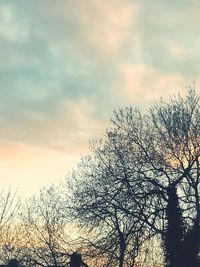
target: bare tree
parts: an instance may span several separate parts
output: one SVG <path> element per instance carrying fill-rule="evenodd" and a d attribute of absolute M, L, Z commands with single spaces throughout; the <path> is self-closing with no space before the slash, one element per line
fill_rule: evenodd
<path fill-rule="evenodd" d="M 63 209 L 62 199 L 61 192 L 52 186 L 49 188 L 45 188 L 40 191 L 39 195 L 32 198 L 26 203 L 22 216 L 23 223 L 22 224 L 22 234 L 25 241 L 25 246 L 22 252 L 21 256 L 26 265 L 49 266 L 59 266 L 63 264 L 67 261 L 68 257 L 67 251 L 69 238 L 66 233 L 67 231 L 67 227 L 66 218 Z"/>
<path fill-rule="evenodd" d="M 13 258 L 13 246 L 14 248 L 13 240 L 16 239 L 16 233 L 14 230 L 15 226 L 14 228 L 15 223 L 17 223 L 18 214 L 20 206 L 21 205 L 19 197 L 17 195 L 17 191 L 13 192 L 9 189 L 7 190 L 3 189 L 0 193 L 0 234 L 1 238 L 0 239 L 0 256 L 1 260 L 5 263 L 9 260 Z"/>
<path fill-rule="evenodd" d="M 135 266 L 137 256 L 143 241 L 149 236 L 149 232 L 146 231 L 142 220 L 140 220 L 140 212 L 129 196 L 129 190 L 125 181 L 135 175 L 132 165 L 134 159 L 130 151 L 130 146 L 127 139 L 122 138 L 122 136 L 114 131 L 107 131 L 105 139 L 98 142 L 91 143 L 92 155 L 84 158 L 79 165 L 78 171 L 73 174 L 69 187 L 70 187 L 72 194 L 70 195 L 71 205 L 70 209 L 72 218 L 78 221 L 80 227 L 83 228 L 87 236 L 87 245 L 92 253 L 104 257 L 104 266 L 116 265 L 123 266 Z"/>
<path fill-rule="evenodd" d="M 133 145 L 134 153 L 137 153 L 138 163 L 136 165 L 142 186 L 141 191 L 141 197 L 137 197 L 136 201 L 140 207 L 143 205 L 141 210 L 142 214 L 142 219 L 149 228 L 151 230 L 162 235 L 165 249 L 166 266 L 192 266 L 198 266 L 198 254 L 200 241 L 199 196 L 200 185 L 199 180 L 200 134 L 200 100 L 195 90 L 190 90 L 187 96 L 183 99 L 181 96 L 172 98 L 168 104 L 162 101 L 152 107 L 148 114 L 142 115 L 138 110 L 128 109 L 122 109 L 116 115 L 114 122 L 117 130 L 123 132 Z M 134 187 L 137 185 L 133 182 L 128 180 L 128 186 Z M 192 238 L 193 244 L 189 249 L 188 242 Z M 135 189 L 133 195 L 133 202 L 135 198 Z"/>
<path fill-rule="evenodd" d="M 140 239 L 147 234 L 148 239 L 154 235 L 162 237 L 165 256 L 165 265 L 171 267 L 188 266 L 199 266 L 198 257 L 200 240 L 200 220 L 199 193 L 200 187 L 199 168 L 200 146 L 200 99 L 195 90 L 191 89 L 186 97 L 174 97 L 167 103 L 162 100 L 151 108 L 149 112 L 143 114 L 137 109 L 131 107 L 121 109 L 117 112 L 112 120 L 113 126 L 106 134 L 105 138 L 92 149 L 92 156 L 86 158 L 79 167 L 79 173 L 75 174 L 71 188 L 72 192 L 73 214 L 84 227 L 98 229 L 97 245 L 100 239 L 105 241 L 102 247 L 108 252 L 112 247 L 111 259 L 118 258 L 119 266 L 123 266 L 129 256 L 126 250 L 129 244 L 139 235 Z M 130 236 L 130 242 L 126 240 L 126 236 Z"/>

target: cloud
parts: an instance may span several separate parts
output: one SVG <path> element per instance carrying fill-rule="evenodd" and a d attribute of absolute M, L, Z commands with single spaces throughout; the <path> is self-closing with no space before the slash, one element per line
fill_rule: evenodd
<path fill-rule="evenodd" d="M 82 29 L 82 34 L 83 40 L 85 36 L 88 42 L 89 46 L 108 57 L 115 56 L 119 54 L 119 52 L 123 52 L 122 50 L 124 45 L 130 37 L 131 32 L 131 28 L 133 23 L 136 19 L 138 12 L 138 6 L 134 4 L 129 1 L 113 0 L 109 1 L 101 0 L 93 1 L 89 0 L 84 7 L 81 21 Z"/>
<path fill-rule="evenodd" d="M 0 7 L 1 18 L 0 35 L 1 41 L 0 60 L 0 96 L 2 101 L 0 105 L 1 116 L 0 120 L 3 136 L 16 141 L 32 142 L 36 145 L 52 144 L 46 136 L 50 132 L 56 136 L 65 147 L 66 143 L 62 138 L 66 139 L 66 135 L 61 136 L 60 132 L 66 132 L 66 125 L 78 132 L 76 125 L 71 125 L 70 116 L 77 116 L 77 110 L 83 111 L 83 102 L 95 109 L 91 123 L 95 126 L 95 120 L 103 120 L 110 115 L 112 110 L 121 105 L 125 105 L 131 103 L 150 102 L 158 95 L 166 94 L 165 88 L 184 87 L 197 77 L 198 69 L 198 55 L 199 40 L 196 35 L 198 18 L 195 8 L 185 2 L 181 4 L 177 1 L 166 3 L 157 1 L 153 4 L 145 1 L 115 0 L 89 0 L 82 2 L 77 0 L 43 1 L 33 1 L 19 0 L 18 2 L 8 1 L 2 1 Z M 83 112 L 84 118 L 79 119 L 83 121 L 92 119 L 90 112 Z M 93 134 L 88 123 L 86 124 L 89 130 L 86 135 L 89 139 Z M 52 124 L 60 131 L 47 130 Z M 74 143 L 73 136 L 67 130 L 69 140 Z M 63 103 L 67 103 L 68 108 L 63 108 Z M 196 42 L 191 43 L 188 36 Z M 188 7 L 187 12 L 184 7 Z M 190 21 L 186 18 L 191 17 Z M 145 91 L 145 97 L 142 96 Z"/>
<path fill-rule="evenodd" d="M 163 72 L 156 69 L 148 65 L 141 64 L 134 66 L 131 64 L 127 63 L 121 66 L 120 71 L 121 82 L 119 83 L 119 87 L 117 96 L 122 100 L 123 99 L 124 103 L 132 105 L 134 103 L 136 105 L 141 107 L 150 105 L 161 97 L 167 100 L 171 96 L 177 95 L 178 93 L 185 94 L 187 90 L 187 87 L 191 85 L 193 81 L 188 82 L 187 79 L 178 74 L 163 74 Z M 197 90 L 200 90 L 197 85 Z"/>
<path fill-rule="evenodd" d="M 12 126 L 9 121 L 1 121 L 1 138 L 5 140 L 9 140 L 10 142 L 21 143 L 38 146 L 42 148 L 48 147 L 73 154 L 80 153 L 86 151 L 88 146 L 88 140 L 93 137 L 93 138 L 98 137 L 105 127 L 105 120 L 99 116 L 96 110 L 96 107 L 92 106 L 88 101 L 84 100 L 76 103 L 64 100 L 52 110 L 47 112 L 35 111 L 24 112 L 23 117 L 13 121 Z"/>
<path fill-rule="evenodd" d="M 176 74 L 181 75 L 189 79 L 198 77 L 200 69 L 199 68 L 199 49 L 200 41 L 198 31 L 198 27 L 200 20 L 198 15 L 199 1 L 193 1 L 193 3 L 186 1 L 156 1 L 153 3 L 141 1 L 140 16 L 138 16 L 138 25 L 137 29 L 139 33 L 140 47 L 142 54 L 141 63 L 149 65 L 165 74 Z"/>
<path fill-rule="evenodd" d="M 13 11 L 18 20 L 23 22 L 21 24 L 26 24 L 32 38 L 38 38 L 47 40 L 50 48 L 57 56 L 68 57 L 70 51 L 74 58 L 85 57 L 85 59 L 91 62 L 93 57 L 97 60 L 103 59 L 102 56 L 112 57 L 120 52 L 123 52 L 123 46 L 131 35 L 131 29 L 138 13 L 138 4 L 134 4 L 132 1 L 112 0 L 108 1 L 104 0 L 87 0 L 83 2 L 76 0 L 71 0 L 49 1 L 45 0 L 41 1 L 29 1 L 19 0 L 16 4 L 11 1 L 7 1 L 7 4 Z"/>
<path fill-rule="evenodd" d="M 69 103 L 74 103 L 79 109 L 79 102 L 87 100 L 96 110 L 96 114 L 103 118 L 117 106 L 128 103 L 127 97 L 133 77 L 135 86 L 144 90 L 149 97 L 147 101 L 151 101 L 152 91 L 156 92 L 155 87 L 159 88 L 159 84 L 166 82 L 166 88 L 171 78 L 172 83 L 180 85 L 187 85 L 191 80 L 195 80 L 199 71 L 198 63 L 199 43 L 197 32 L 199 18 L 196 9 L 198 2 L 194 7 L 186 2 L 163 2 L 157 1 L 153 4 L 146 1 L 114 0 L 88 0 L 81 2 L 77 0 L 43 1 L 32 1 L 20 0 L 16 2 L 10 1 L 2 1 L 0 7 L 1 18 L 0 35 L 1 41 L 0 60 L 0 94 L 2 101 L 0 106 L 2 127 L 12 128 L 12 125 L 22 125 L 24 121 L 40 116 L 44 125 L 48 122 L 48 114 L 56 114 L 62 104 L 63 100 Z M 118 92 L 124 92 L 123 102 L 118 96 Z M 27 126 L 24 122 L 24 132 Z M 20 126 L 18 132 L 22 131 Z"/>
<path fill-rule="evenodd" d="M 86 145 L 88 139 L 94 137 L 97 131 L 102 130 L 102 120 L 111 112 L 115 99 L 115 93 L 112 89 L 114 80 L 116 80 L 117 58 L 130 33 L 130 28 L 137 12 L 137 8 L 128 1 L 93 1 L 89 0 L 83 3 L 79 1 L 26 1 L 20 0 L 17 4 L 12 1 L 3 1 L 0 6 L 2 15 L 2 25 L 0 29 L 1 43 L 0 62 L 0 96 L 2 101 L 0 107 L 1 115 L 0 119 L 1 133 L 2 138 L 17 142 L 32 143 L 38 146 L 46 146 L 69 149 L 73 153 L 71 147 L 79 147 L 79 151 Z M 95 107 L 93 111 L 88 111 L 88 106 Z M 72 116 L 75 121 L 71 121 Z M 78 124 L 83 125 L 78 128 Z"/>
<path fill-rule="evenodd" d="M 0 7 L 0 37 L 1 39 L 5 39 L 12 42 L 18 42 L 20 43 L 27 39 L 28 35 L 28 31 L 27 30 L 26 25 L 21 24 L 15 20 L 14 15 L 12 8 L 11 9 L 8 5 L 4 5 Z"/>

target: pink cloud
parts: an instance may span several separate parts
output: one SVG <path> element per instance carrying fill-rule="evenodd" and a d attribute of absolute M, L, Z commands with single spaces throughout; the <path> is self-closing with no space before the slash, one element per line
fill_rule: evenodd
<path fill-rule="evenodd" d="M 133 65 L 129 63 L 120 65 L 119 71 L 121 79 L 120 87 L 118 88 L 117 95 L 121 99 L 123 99 L 124 103 L 134 104 L 138 105 L 143 106 L 150 104 L 161 97 L 165 99 L 169 98 L 171 96 L 175 95 L 179 93 L 185 93 L 187 85 L 190 85 L 183 76 L 176 74 L 165 74 L 156 70 L 150 66 L 142 64 L 138 65 Z"/>
<path fill-rule="evenodd" d="M 98 0 L 94 1 L 87 1 L 81 19 L 82 24 L 83 22 L 84 30 L 82 27 L 83 34 L 87 36 L 89 42 L 92 46 L 97 47 L 101 50 L 106 53 L 113 54 L 117 53 L 121 47 L 127 40 L 131 33 L 131 26 L 133 26 L 133 23 L 136 18 L 138 11 L 138 6 L 137 6 L 129 1 L 115 0 L 108 1 L 104 0 Z"/>
<path fill-rule="evenodd" d="M 46 1 L 42 1 L 40 11 L 36 7 L 36 12 L 42 22 L 44 23 L 46 31 L 44 33 L 42 28 L 40 32 L 41 35 L 45 34 L 47 39 L 49 39 L 50 47 L 51 51 L 57 55 L 61 55 L 68 54 L 68 49 L 69 51 L 71 40 L 73 44 L 72 50 L 78 54 L 85 54 L 91 58 L 93 57 L 100 60 L 105 60 L 109 57 L 115 56 L 127 41 L 130 38 L 134 40 L 133 28 L 139 11 L 139 4 L 126 0 L 91 0 L 79 1 L 75 0 L 71 1 L 65 0 L 58 2 L 58 1 L 50 3 Z"/>

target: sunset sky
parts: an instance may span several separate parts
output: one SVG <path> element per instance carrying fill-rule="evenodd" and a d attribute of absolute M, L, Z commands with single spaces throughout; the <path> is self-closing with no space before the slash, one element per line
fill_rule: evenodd
<path fill-rule="evenodd" d="M 200 6 L 200 1 L 188 0 L 137 0 L 4 0 L 0 0 L 0 156 L 0 188 L 8 187 L 17 188 L 19 193 L 22 197 L 29 196 L 37 191 L 42 186 L 63 180 L 66 174 L 82 155 L 88 152 L 88 140 L 92 138 L 98 138 L 109 124 L 109 119 L 113 110 L 126 105 L 136 105 L 143 108 L 162 97 L 166 98 L 179 92 L 184 93 L 186 87 L 196 81 L 197 90 L 199 90 L 200 58 L 200 18 L 199 14 Z"/>

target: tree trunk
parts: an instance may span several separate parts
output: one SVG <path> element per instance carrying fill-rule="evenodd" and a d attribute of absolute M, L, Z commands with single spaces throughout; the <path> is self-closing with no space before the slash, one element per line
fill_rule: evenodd
<path fill-rule="evenodd" d="M 182 217 L 181 212 L 178 201 L 177 191 L 175 186 L 171 187 L 168 188 L 168 202 L 166 212 L 167 219 L 168 223 L 167 228 L 164 235 L 165 260 L 165 263 L 166 267 L 183 267 L 185 263 L 184 264 L 183 256 L 182 243 L 184 235 L 184 230 Z"/>
<path fill-rule="evenodd" d="M 191 266 L 195 267 L 199 267 L 200 265 L 199 259 L 198 258 L 198 254 L 200 250 L 200 228 L 198 224 L 195 224 L 192 228 L 187 231 L 183 244 L 183 247 L 185 259 L 185 267 L 191 267 Z"/>
<path fill-rule="evenodd" d="M 124 258 L 126 246 L 125 241 L 123 235 L 121 235 L 120 246 L 120 250 L 119 263 L 119 267 L 123 267 L 124 263 Z"/>

